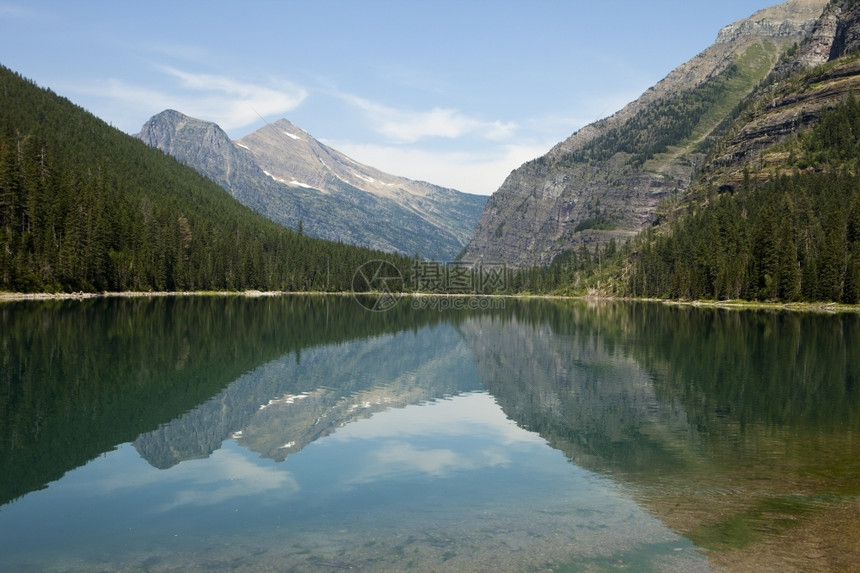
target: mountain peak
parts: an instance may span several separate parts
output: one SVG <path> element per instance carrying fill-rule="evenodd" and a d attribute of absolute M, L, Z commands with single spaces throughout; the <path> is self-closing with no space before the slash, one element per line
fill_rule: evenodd
<path fill-rule="evenodd" d="M 191 117 L 172 109 L 167 109 L 149 119 L 136 136 L 150 146 L 158 148 L 186 164 L 203 167 L 209 174 L 210 178 L 216 180 L 229 176 L 229 166 L 238 160 L 235 147 L 227 134 L 216 124 Z"/>
<path fill-rule="evenodd" d="M 673 71 L 631 103 L 612 115 L 582 128 L 545 155 L 514 170 L 488 202 L 474 236 L 461 258 L 466 261 L 493 260 L 519 266 L 550 263 L 559 252 L 607 243 L 613 239 L 624 240 L 653 224 L 660 201 L 679 196 L 687 189 L 705 158 L 703 150 L 709 145 L 726 114 L 751 93 L 773 69 L 783 51 L 810 35 L 828 0 L 790 0 L 721 29 L 714 44 Z"/>
<path fill-rule="evenodd" d="M 790 0 L 785 3 L 763 9 L 748 17 L 722 28 L 719 32 L 715 44 L 734 42 L 744 36 L 755 36 L 771 38 L 790 37 L 796 35 L 799 30 L 810 31 L 815 24 L 825 7 L 826 1 L 820 0 Z"/>
<path fill-rule="evenodd" d="M 307 235 L 408 255 L 416 254 L 440 261 L 453 260 L 469 240 L 487 198 L 392 175 L 362 164 L 325 145 L 286 119 L 279 119 L 234 142 L 216 124 L 189 117 L 173 110 L 164 110 L 145 123 L 138 138 L 191 166 L 223 187 L 241 202 L 273 220 L 289 227 L 302 229 Z"/>
<path fill-rule="evenodd" d="M 295 140 L 307 137 L 309 134 L 286 119 L 284 118 L 280 118 L 274 122 L 271 126 L 279 129 L 288 137 Z"/>

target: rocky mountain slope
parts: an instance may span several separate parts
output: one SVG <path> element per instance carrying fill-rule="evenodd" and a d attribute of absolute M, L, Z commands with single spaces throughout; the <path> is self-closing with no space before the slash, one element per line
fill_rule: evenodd
<path fill-rule="evenodd" d="M 718 144 L 714 145 L 697 181 L 681 201 L 662 212 L 660 224 L 638 238 L 605 285 L 618 281 L 617 293 L 667 298 L 776 301 L 819 301 L 853 304 L 860 302 L 860 160 L 860 107 L 856 95 L 860 86 L 860 6 L 853 0 L 832 0 L 805 42 L 786 53 L 767 80 L 733 113 Z"/>
<path fill-rule="evenodd" d="M 731 190 L 741 184 L 745 177 L 767 182 L 780 173 L 791 173 L 796 165 L 788 157 L 793 153 L 782 144 L 803 130 L 817 124 L 823 115 L 848 98 L 851 93 L 860 93 L 860 60 L 855 55 L 860 47 L 860 5 L 850 1 L 836 0 L 828 5 L 806 41 L 792 54 L 777 65 L 768 83 L 761 87 L 744 107 L 704 167 L 701 183 Z"/>
<path fill-rule="evenodd" d="M 408 255 L 418 254 L 423 257 L 441 261 L 453 260 L 469 240 L 487 198 L 387 174 L 359 163 L 324 145 L 283 118 L 233 143 L 217 124 L 189 117 L 174 110 L 166 110 L 146 121 L 137 137 L 194 168 L 229 191 L 236 199 L 272 220 L 295 229 L 302 228 L 307 235 Z"/>
<path fill-rule="evenodd" d="M 613 115 L 583 128 L 543 156 L 516 169 L 490 199 L 480 219 L 475 235 L 460 258 L 465 261 L 499 261 L 514 265 L 548 264 L 559 252 L 629 238 L 653 223 L 661 201 L 679 196 L 687 190 L 726 119 L 773 69 L 784 50 L 803 40 L 812 31 L 827 2 L 823 0 L 790 0 L 721 29 L 713 45 L 678 68 L 632 103 Z M 828 56 L 811 50 L 807 55 L 811 64 Z"/>

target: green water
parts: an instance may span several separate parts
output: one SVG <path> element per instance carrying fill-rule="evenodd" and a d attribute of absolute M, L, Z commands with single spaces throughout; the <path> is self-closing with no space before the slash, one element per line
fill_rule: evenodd
<path fill-rule="evenodd" d="M 349 297 L 180 297 L 7 303 L 0 305 L 0 571 L 615 571 L 706 571 L 716 555 L 776 541 L 836 507 L 856 507 L 860 484 L 860 316 L 678 308 L 649 304 L 505 300 L 503 305 L 397 305 L 385 312 L 370 312 Z"/>

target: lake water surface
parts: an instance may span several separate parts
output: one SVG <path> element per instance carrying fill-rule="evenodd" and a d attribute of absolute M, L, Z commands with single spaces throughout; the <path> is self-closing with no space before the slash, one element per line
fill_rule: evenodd
<path fill-rule="evenodd" d="M 857 539 L 860 511 L 860 316 L 675 308 L 656 304 L 505 300 L 473 310 L 416 309 L 407 299 L 385 312 L 370 312 L 350 297 L 231 297 L 227 296 L 0 303 L 0 571 L 568 571 L 849 570 L 860 558 Z"/>

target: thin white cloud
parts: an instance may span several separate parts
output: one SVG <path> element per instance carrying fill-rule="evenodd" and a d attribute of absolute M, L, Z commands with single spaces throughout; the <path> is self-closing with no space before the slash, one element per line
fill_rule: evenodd
<path fill-rule="evenodd" d="M 441 151 L 394 145 L 363 144 L 346 141 L 327 141 L 326 144 L 365 164 L 373 166 L 388 173 L 456 189 L 465 192 L 488 195 L 496 191 L 510 173 L 524 163 L 544 154 L 558 141 L 549 141 L 539 144 L 518 144 L 485 146 L 479 151 L 460 150 L 456 151 Z"/>
<path fill-rule="evenodd" d="M 137 114 L 136 122 L 142 124 L 147 113 L 153 114 L 169 107 L 191 116 L 216 123 L 226 130 L 244 127 L 258 121 L 260 116 L 281 115 L 298 107 L 308 95 L 306 90 L 289 82 L 272 80 L 267 85 L 239 81 L 227 76 L 189 72 L 174 67 L 162 66 L 157 68 L 179 84 L 171 91 L 152 90 L 115 79 L 70 87 L 71 91 L 109 101 L 105 107 L 132 110 Z M 117 114 L 109 117 L 125 117 L 119 110 Z M 128 125 L 119 125 L 124 129 L 130 129 Z"/>
<path fill-rule="evenodd" d="M 474 135 L 490 140 L 500 141 L 511 137 L 518 126 L 514 122 L 486 121 L 470 117 L 455 109 L 436 107 L 429 110 L 419 111 L 398 109 L 349 94 L 340 94 L 341 99 L 363 111 L 366 115 L 374 130 L 395 142 L 402 143 L 413 143 L 419 140 L 432 137 L 453 139 L 469 135 Z"/>
<path fill-rule="evenodd" d="M 170 107 L 170 102 L 176 100 L 173 96 L 159 91 L 129 84 L 121 80 L 113 79 L 99 81 L 84 87 L 73 88 L 74 91 L 91 95 L 100 95 L 109 100 L 113 100 L 128 105 L 133 108 L 138 108 L 142 106 L 163 108 Z"/>
<path fill-rule="evenodd" d="M 376 129 L 391 140 L 390 144 L 334 140 L 324 142 L 358 161 L 389 173 L 473 193 L 488 195 L 496 191 L 512 171 L 525 163 L 545 154 L 553 147 L 583 127 L 618 111 L 635 98 L 627 91 L 582 100 L 575 113 L 555 113 L 532 116 L 520 125 L 482 122 L 465 116 L 453 110 L 434 109 L 427 112 L 406 112 L 350 96 L 339 96 L 366 112 Z M 433 134 L 439 137 L 464 138 L 461 142 L 437 149 L 426 147 L 421 140 Z M 466 138 L 478 134 L 485 138 L 476 145 L 474 137 Z"/>
<path fill-rule="evenodd" d="M 347 481 L 348 485 L 370 482 L 398 475 L 421 474 L 437 477 L 445 477 L 457 472 L 508 465 L 513 457 L 524 451 L 545 443 L 538 435 L 520 428 L 506 416 L 492 396 L 483 392 L 474 392 L 428 403 L 384 412 L 341 428 L 326 440 L 338 442 L 358 441 L 377 444 Z M 455 448 L 441 447 L 425 447 L 414 442 L 427 436 L 446 437 L 459 445 Z M 460 436 L 467 436 L 468 440 L 459 440 Z"/>
<path fill-rule="evenodd" d="M 208 470 L 205 475 L 190 467 L 186 477 L 187 483 L 177 483 L 172 490 L 173 498 L 157 509 L 164 511 L 183 506 L 192 505 L 202 506 L 213 505 L 236 498 L 265 493 L 275 498 L 282 499 L 293 495 L 301 488 L 293 476 L 280 468 L 260 466 L 250 461 L 238 453 L 222 450 L 215 451 L 207 463 Z"/>
<path fill-rule="evenodd" d="M 211 74 L 193 73 L 165 66 L 161 70 L 179 80 L 182 87 L 197 94 L 200 99 L 199 109 L 208 112 L 203 118 L 215 121 L 224 129 L 230 129 L 245 126 L 259 119 L 258 115 L 281 114 L 295 109 L 305 100 L 308 94 L 306 90 L 288 82 L 276 81 L 268 86 L 238 81 L 229 77 Z"/>

